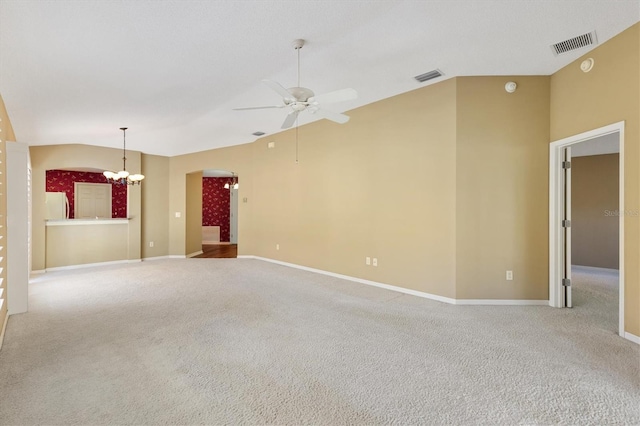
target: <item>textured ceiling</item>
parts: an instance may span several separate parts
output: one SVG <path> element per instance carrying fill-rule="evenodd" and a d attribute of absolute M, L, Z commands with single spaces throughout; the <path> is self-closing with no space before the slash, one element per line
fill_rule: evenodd
<path fill-rule="evenodd" d="M 438 67 L 447 78 L 464 75 L 549 75 L 586 52 L 587 47 L 556 58 L 549 45 L 596 29 L 600 44 L 640 20 L 640 0 L 566 0 L 328 1 L 191 1 L 187 0 L 75 1 L 0 1 L 0 91 L 5 101 L 17 138 L 32 145 L 75 143 L 122 147 L 120 127 L 127 126 L 127 148 L 160 155 L 174 155 L 251 142 L 257 129 L 272 134 L 279 131 L 286 110 L 232 111 L 232 107 L 275 104 L 281 99 L 259 81 L 268 77 L 288 87 L 296 85 L 296 54 L 290 43 L 298 37 L 308 40 L 301 52 L 301 85 L 322 93 L 353 86 L 360 99 L 335 105 L 334 110 L 343 111 L 424 86 L 412 77 Z M 300 124 L 309 123 L 310 115 L 301 114 Z"/>

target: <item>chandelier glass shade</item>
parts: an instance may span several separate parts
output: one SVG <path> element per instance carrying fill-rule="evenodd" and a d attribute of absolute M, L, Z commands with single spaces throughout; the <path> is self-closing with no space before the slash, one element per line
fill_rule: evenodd
<path fill-rule="evenodd" d="M 239 187 L 238 179 L 236 175 L 235 177 L 235 173 L 232 173 L 232 177 L 231 180 L 226 183 L 225 182 L 224 188 L 227 189 L 238 189 Z"/>
<path fill-rule="evenodd" d="M 145 176 L 141 174 L 130 174 L 126 169 L 126 132 L 127 128 L 125 127 L 119 129 L 123 131 L 123 168 L 121 171 L 115 172 L 107 170 L 102 173 L 108 179 L 106 181 L 121 184 L 134 185 L 138 184 L 138 186 L 145 177 Z"/>

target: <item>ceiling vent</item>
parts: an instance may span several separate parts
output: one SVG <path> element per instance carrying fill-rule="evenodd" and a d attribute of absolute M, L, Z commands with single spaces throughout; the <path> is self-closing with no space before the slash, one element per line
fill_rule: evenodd
<path fill-rule="evenodd" d="M 257 136 L 262 136 L 266 134 L 265 132 L 257 131 L 253 133 L 252 134 L 252 135 Z"/>
<path fill-rule="evenodd" d="M 437 68 L 436 70 L 430 71 L 429 72 L 413 77 L 419 82 L 423 82 L 440 77 L 444 74 L 439 70 Z"/>
<path fill-rule="evenodd" d="M 597 44 L 597 39 L 596 32 L 592 30 L 592 32 L 581 35 L 558 43 L 551 45 L 552 50 L 556 56 L 584 47 L 593 45 Z"/>

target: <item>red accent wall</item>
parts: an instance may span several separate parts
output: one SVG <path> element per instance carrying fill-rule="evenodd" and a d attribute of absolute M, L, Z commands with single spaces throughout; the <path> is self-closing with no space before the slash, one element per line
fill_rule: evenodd
<path fill-rule="evenodd" d="M 223 242 L 230 242 L 230 190 L 224 188 L 225 183 L 229 182 L 229 178 L 203 177 L 202 188 L 202 203 L 203 209 L 202 216 L 203 226 L 220 226 L 220 240 Z"/>
<path fill-rule="evenodd" d="M 74 218 L 74 182 L 93 183 L 108 183 L 106 177 L 101 173 L 85 172 L 58 170 L 48 170 L 46 173 L 46 192 L 65 192 L 69 200 L 70 208 L 70 218 Z M 116 184 L 112 183 L 112 218 L 127 218 L 127 185 Z"/>

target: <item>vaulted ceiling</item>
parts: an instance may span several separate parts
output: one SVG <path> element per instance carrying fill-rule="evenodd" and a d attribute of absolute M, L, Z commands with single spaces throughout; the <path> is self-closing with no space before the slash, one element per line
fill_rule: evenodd
<path fill-rule="evenodd" d="M 331 106 L 341 112 L 455 76 L 474 75 L 549 75 L 590 50 L 586 47 L 556 57 L 550 48 L 552 44 L 595 30 L 600 44 L 640 20 L 639 0 L 520 0 L 296 1 L 93 0 L 75 1 L 48 1 L 0 0 L 0 88 L 18 140 L 34 145 L 77 143 L 114 147 L 122 147 L 120 127 L 127 126 L 127 148 L 153 154 L 174 155 L 251 142 L 255 131 L 279 133 L 286 110 L 233 111 L 232 107 L 277 104 L 281 98 L 259 81 L 270 78 L 288 87 L 296 85 L 296 52 L 291 45 L 295 38 L 307 40 L 301 52 L 301 85 L 320 93 L 351 87 L 358 91 L 359 99 Z M 422 85 L 412 77 L 437 68 L 445 75 Z M 309 122 L 314 116 L 300 114 L 300 125 Z"/>

